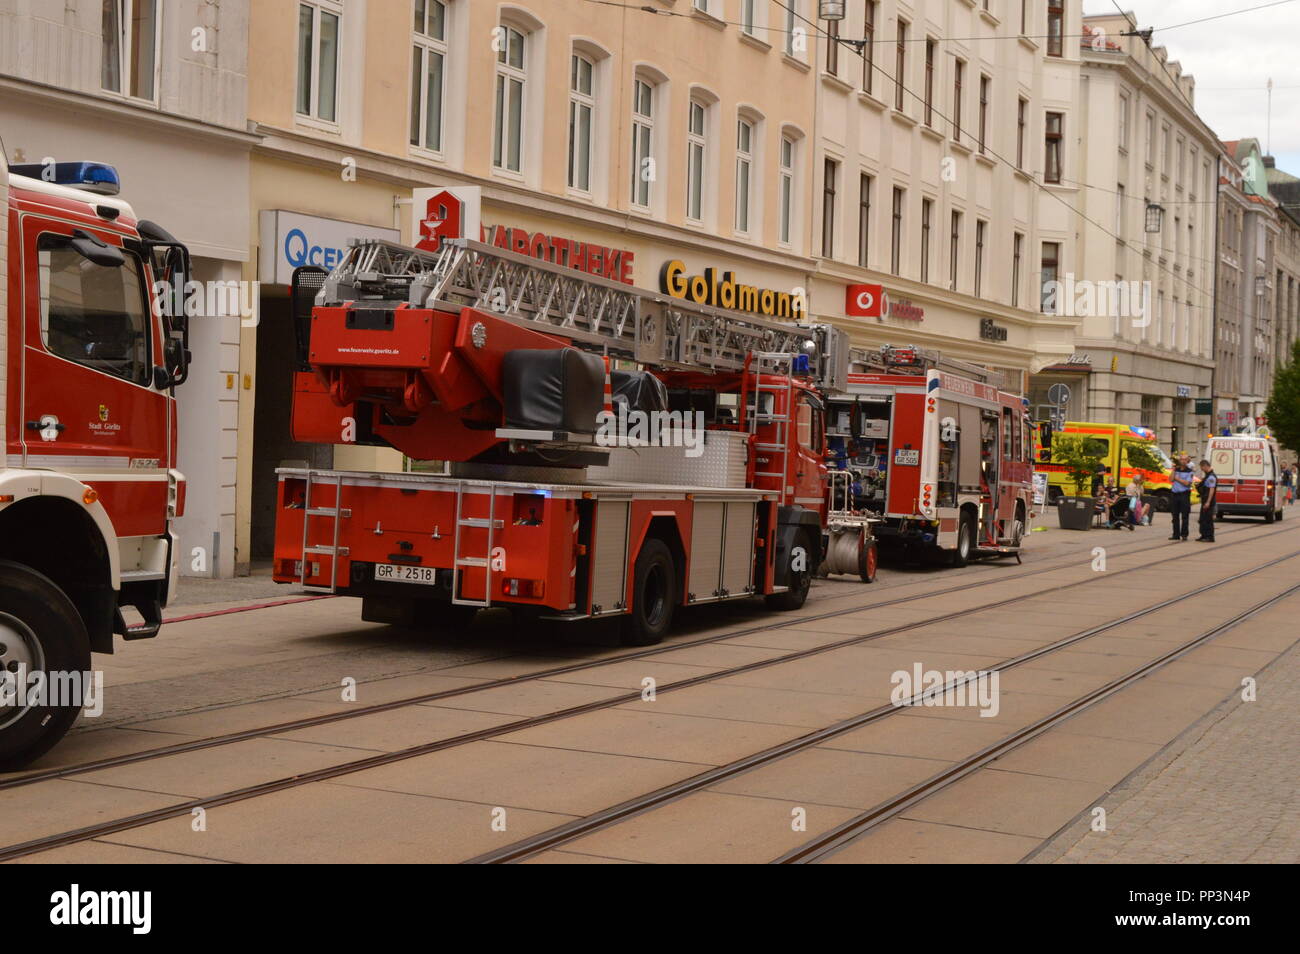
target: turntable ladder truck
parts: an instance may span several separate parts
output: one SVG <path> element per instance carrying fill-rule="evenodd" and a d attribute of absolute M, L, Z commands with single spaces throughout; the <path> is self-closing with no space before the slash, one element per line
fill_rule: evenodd
<path fill-rule="evenodd" d="M 771 608 L 801 607 L 822 555 L 827 513 L 823 386 L 841 386 L 848 361 L 847 335 L 831 326 L 799 325 L 680 301 L 473 241 L 458 238 L 431 252 L 377 240 L 354 240 L 335 271 L 298 269 L 291 289 L 299 361 L 293 387 L 292 436 L 303 442 L 368 444 L 396 448 L 413 461 L 447 461 L 448 475 L 279 468 L 274 579 L 362 599 L 365 620 L 411 625 L 471 617 L 479 609 L 503 605 L 524 616 L 564 622 L 618 617 L 625 642 L 642 646 L 661 640 L 679 606 L 763 596 Z"/>

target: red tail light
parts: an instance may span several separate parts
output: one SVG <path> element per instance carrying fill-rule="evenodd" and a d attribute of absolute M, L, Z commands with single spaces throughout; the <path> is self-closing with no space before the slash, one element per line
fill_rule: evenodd
<path fill-rule="evenodd" d="M 510 597 L 520 597 L 538 599 L 544 595 L 545 581 L 514 578 L 507 578 L 502 580 L 502 595 Z"/>

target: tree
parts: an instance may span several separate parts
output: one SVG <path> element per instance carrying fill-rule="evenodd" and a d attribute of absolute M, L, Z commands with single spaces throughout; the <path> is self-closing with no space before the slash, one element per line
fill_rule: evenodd
<path fill-rule="evenodd" d="M 1093 448 L 1088 442 L 1092 440 L 1080 436 L 1059 434 L 1054 435 L 1051 446 L 1052 463 L 1062 465 L 1066 468 L 1068 481 L 1074 485 L 1076 496 L 1087 496 L 1085 489 L 1089 484 L 1102 461 L 1101 456 L 1091 452 Z"/>
<path fill-rule="evenodd" d="M 1291 360 L 1279 366 L 1275 374 L 1271 395 L 1266 408 L 1267 422 L 1273 436 L 1284 446 L 1293 450 L 1300 450 L 1300 338 L 1292 344 Z"/>

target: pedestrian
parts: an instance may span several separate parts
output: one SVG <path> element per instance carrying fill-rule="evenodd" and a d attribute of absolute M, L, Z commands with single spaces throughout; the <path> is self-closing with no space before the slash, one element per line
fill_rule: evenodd
<path fill-rule="evenodd" d="M 1133 476 L 1130 483 L 1126 489 L 1130 514 L 1130 524 L 1144 525 L 1149 515 L 1150 505 L 1145 503 L 1143 499 L 1144 487 L 1144 475 L 1140 472 L 1136 472 Z"/>
<path fill-rule="evenodd" d="M 1199 465 L 1202 472 L 1202 476 L 1198 485 L 1201 501 L 1201 507 L 1199 515 L 1199 536 L 1196 542 L 1215 542 L 1214 531 L 1214 524 L 1217 478 L 1209 461 L 1202 459 Z"/>
<path fill-rule="evenodd" d="M 1290 465 L 1286 465 L 1282 469 L 1281 475 L 1282 491 L 1284 503 L 1289 504 L 1292 498 L 1293 477 Z"/>
<path fill-rule="evenodd" d="M 1172 520 L 1172 532 L 1169 540 L 1187 540 L 1189 532 L 1190 510 L 1190 493 L 1195 479 L 1195 475 L 1190 463 L 1190 456 L 1186 453 L 1180 453 L 1171 474 L 1170 508 Z"/>

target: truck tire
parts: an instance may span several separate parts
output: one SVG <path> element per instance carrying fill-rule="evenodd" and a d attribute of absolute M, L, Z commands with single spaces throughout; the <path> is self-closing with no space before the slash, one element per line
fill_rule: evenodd
<path fill-rule="evenodd" d="M 765 597 L 765 603 L 769 608 L 782 611 L 797 610 L 804 605 L 810 588 L 813 575 L 813 567 L 806 565 L 800 570 L 791 570 L 788 589 L 784 592 L 770 594 Z M 794 548 L 803 547 L 805 554 L 812 554 L 812 537 L 807 529 L 800 529 L 794 537 Z"/>
<path fill-rule="evenodd" d="M 1265 515 L 1264 519 L 1266 524 L 1272 524 L 1276 521 L 1277 517 L 1277 512 L 1270 510 Z"/>
<path fill-rule="evenodd" d="M 1169 492 L 1165 491 L 1159 491 L 1152 494 L 1152 498 L 1153 508 L 1155 512 L 1164 513 L 1170 512 L 1171 506 L 1171 498 Z"/>
<path fill-rule="evenodd" d="M 17 679 L 17 671 L 24 667 L 29 675 L 34 669 L 52 673 L 88 673 L 92 667 L 89 640 L 82 618 L 64 592 L 44 575 L 18 564 L 0 560 L 0 664 Z M 74 704 L 49 704 L 69 701 L 49 698 L 20 706 L 0 706 L 0 771 L 18 770 L 41 756 L 58 742 L 78 718 L 84 699 L 71 700 Z M 17 687 L 12 683 L 6 691 Z"/>
<path fill-rule="evenodd" d="M 659 643 L 670 627 L 678 599 L 675 570 L 671 552 L 665 542 L 651 537 L 643 543 L 635 564 L 631 610 L 623 619 L 622 638 L 625 645 L 646 646 Z"/>
<path fill-rule="evenodd" d="M 958 538 L 956 546 L 952 552 L 949 564 L 954 567 L 965 567 L 969 561 L 974 548 L 976 531 L 974 518 L 969 511 L 963 511 L 959 519 Z"/>

